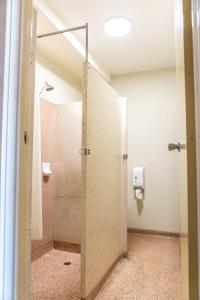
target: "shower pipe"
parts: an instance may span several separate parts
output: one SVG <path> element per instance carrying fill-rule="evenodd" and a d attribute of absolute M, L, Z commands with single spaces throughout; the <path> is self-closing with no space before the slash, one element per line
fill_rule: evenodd
<path fill-rule="evenodd" d="M 86 48 L 85 57 L 85 62 L 88 63 L 88 23 L 87 23 L 84 25 L 66 29 L 53 32 L 51 32 L 43 34 L 37 36 L 37 38 L 42 38 L 51 36 L 65 33 L 74 31 L 81 30 L 85 29 L 86 33 L 85 38 L 85 50 Z"/>

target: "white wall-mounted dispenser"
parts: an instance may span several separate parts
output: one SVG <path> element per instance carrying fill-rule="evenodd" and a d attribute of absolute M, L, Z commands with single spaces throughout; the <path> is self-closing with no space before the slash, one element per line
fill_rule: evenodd
<path fill-rule="evenodd" d="M 50 163 L 48 162 L 43 162 L 42 165 L 42 172 L 44 177 L 49 177 L 52 173 L 50 166 Z"/>
<path fill-rule="evenodd" d="M 133 183 L 134 195 L 137 200 L 143 200 L 144 198 L 144 167 L 138 166 L 133 168 Z"/>

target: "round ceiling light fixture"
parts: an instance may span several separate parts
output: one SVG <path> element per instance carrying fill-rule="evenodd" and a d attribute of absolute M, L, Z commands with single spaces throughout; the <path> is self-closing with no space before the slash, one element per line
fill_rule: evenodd
<path fill-rule="evenodd" d="M 118 37 L 123 36 L 129 33 L 131 29 L 132 26 L 130 21 L 126 18 L 122 17 L 113 17 L 105 22 L 104 26 L 104 30 L 108 36 Z"/>

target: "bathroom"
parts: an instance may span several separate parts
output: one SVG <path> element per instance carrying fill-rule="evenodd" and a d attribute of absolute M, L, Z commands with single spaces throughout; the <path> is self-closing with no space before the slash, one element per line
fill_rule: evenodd
<path fill-rule="evenodd" d="M 187 227 L 185 215 L 187 209 L 184 198 L 186 185 L 182 183 L 186 161 L 185 152 L 171 151 L 169 144 L 186 143 L 184 97 L 179 95 L 179 67 L 176 56 L 174 10 L 176 1 L 172 0 L 162 5 L 156 0 L 150 5 L 144 1 L 136 5 L 127 0 L 127 8 L 123 9 L 121 1 L 115 10 L 112 0 L 107 11 L 104 3 L 98 5 L 92 15 L 88 13 L 92 1 L 86 1 L 83 15 L 75 13 L 80 7 L 80 1 L 39 1 L 34 2 L 37 12 L 37 36 L 63 29 L 63 22 L 69 28 L 89 24 L 89 69 L 84 64 L 87 55 L 81 50 L 87 48 L 87 26 L 73 34 L 83 47 L 77 47 L 69 33 L 37 38 L 36 45 L 34 127 L 32 198 L 38 201 L 32 201 L 31 300 L 70 299 L 123 299 L 124 293 L 127 299 L 133 299 L 133 295 L 138 295 L 138 299 L 181 299 L 181 263 L 180 250 L 183 245 L 179 235 L 187 235 Z M 99 31 L 104 21 L 114 16 L 120 16 L 119 11 L 135 24 L 126 37 L 111 37 Z M 148 27 L 141 17 L 142 11 L 152 26 Z M 110 277 L 103 286 L 101 281 L 108 272 Z M 160 43 L 152 45 L 147 54 L 146 47 L 158 39 Z M 161 14 L 156 17 L 154 12 L 158 5 Z M 119 59 L 120 52 L 127 55 L 127 59 Z M 110 160 L 111 154 L 115 156 L 114 161 Z M 137 59 L 129 60 L 134 54 Z M 98 8 L 102 16 L 98 18 Z M 93 150 L 96 155 L 96 162 L 93 156 Z M 130 8 L 136 12 L 130 14 Z M 40 178 L 42 165 L 42 183 Z M 87 138 L 83 135 L 87 130 Z M 139 29 L 143 39 L 138 34 Z M 114 266 L 114 272 L 109 272 Z M 94 15 L 98 21 L 94 22 Z M 140 178 L 139 184 L 136 179 Z"/>

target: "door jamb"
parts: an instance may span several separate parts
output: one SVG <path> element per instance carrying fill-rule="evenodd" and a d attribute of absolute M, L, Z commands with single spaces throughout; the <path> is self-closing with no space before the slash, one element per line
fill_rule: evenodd
<path fill-rule="evenodd" d="M 195 102 L 194 68 L 193 51 L 193 35 L 192 12 L 192 0 L 183 0 L 184 35 L 184 50 L 185 72 L 185 84 L 186 106 L 186 123 L 187 145 L 187 167 L 188 177 L 187 181 L 188 187 L 188 221 L 189 265 L 189 299 L 199 299 L 198 286 L 198 235 L 197 212 L 197 172 L 196 149 L 196 145 Z"/>
<path fill-rule="evenodd" d="M 197 212 L 198 224 L 198 243 L 199 273 L 200 271 L 200 229 L 199 231 L 200 225 L 200 145 L 200 130 L 199 132 L 200 124 L 200 60 L 199 56 L 200 50 L 200 34 L 199 30 L 200 26 L 200 1 L 198 0 L 192 0 L 192 10 L 193 32 L 193 36 L 194 64 L 195 94 L 196 116 L 196 137 L 197 166 L 197 204 L 198 208 Z M 200 294 L 200 275 L 199 277 L 199 296 Z"/>
<path fill-rule="evenodd" d="M 33 50 L 34 34 L 34 26 L 32 26 L 33 16 L 33 11 L 32 0 L 21 0 L 21 35 L 20 44 L 21 48 L 19 66 L 20 73 L 18 85 L 19 85 L 19 97 L 20 101 L 19 106 L 19 128 L 18 139 L 19 147 L 18 170 L 19 174 L 18 195 L 19 199 L 18 208 L 18 222 L 16 225 L 18 229 L 18 237 L 17 235 L 18 244 L 17 251 L 18 249 L 17 268 L 17 278 L 16 282 L 17 286 L 17 292 L 16 299 L 25 300 L 29 299 L 29 292 L 30 280 L 29 276 L 30 270 L 30 253 L 31 241 L 30 237 L 31 223 L 31 198 L 32 192 L 31 188 L 32 184 L 32 172 L 29 172 L 32 168 L 33 131 L 33 119 L 34 103 L 33 99 L 34 95 L 34 83 L 33 79 L 34 75 L 33 68 L 35 60 Z M 25 131 L 28 135 L 28 143 L 25 142 Z"/>
<path fill-rule="evenodd" d="M 1 246 L 0 250 L 1 270 L 0 274 L 1 278 L 0 299 L 18 299 L 18 285 L 19 265 L 18 258 L 20 243 L 19 239 L 20 233 L 18 225 L 21 221 L 19 218 L 19 206 L 21 201 L 19 191 L 20 159 L 20 144 L 21 140 L 19 139 L 21 124 L 20 116 L 21 98 L 21 90 L 20 86 L 22 82 L 22 52 L 22 39 L 21 39 L 24 4 L 25 0 L 5 0 L 0 3 L 0 9 L 2 16 L 1 20 L 2 24 L 0 32 L 2 44 L 0 55 L 0 62 L 1 66 L 0 71 L 1 78 L 0 87 L 0 91 L 2 98 L 0 114 L 1 127 L 0 140 L 1 147 L 0 151 L 1 156 L 0 165 L 1 195 L 0 225 L 1 230 L 0 234 Z M 29 0 L 25 2 L 28 4 Z"/>

